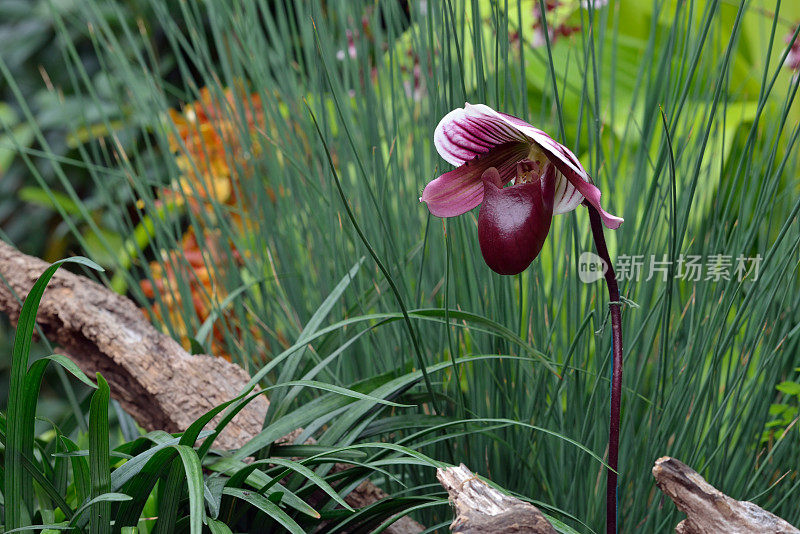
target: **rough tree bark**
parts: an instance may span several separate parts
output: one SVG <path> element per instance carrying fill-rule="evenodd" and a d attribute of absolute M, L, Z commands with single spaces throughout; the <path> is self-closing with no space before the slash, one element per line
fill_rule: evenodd
<path fill-rule="evenodd" d="M 46 289 L 37 314 L 37 321 L 46 337 L 91 377 L 99 371 L 109 383 L 112 395 L 141 426 L 148 430 L 182 431 L 208 410 L 238 395 L 250 379 L 246 371 L 237 365 L 210 355 L 191 355 L 172 339 L 156 330 L 132 301 L 84 277 L 73 274 L 62 268 L 54 276 Z M 22 301 L 48 264 L 41 260 L 24 254 L 0 240 L 0 310 L 15 323 L 19 315 Z M 220 448 L 237 449 L 260 432 L 269 404 L 265 397 L 257 397 L 231 422 L 214 443 Z M 345 499 L 353 505 L 361 506 L 389 496 L 367 480 Z M 415 534 L 425 529 L 409 517 L 403 517 L 385 531 L 390 534 Z"/>
<path fill-rule="evenodd" d="M 156 330 L 133 302 L 84 277 L 73 274 L 61 268 L 52 279 L 45 292 L 37 316 L 37 321 L 47 338 L 90 376 L 100 371 L 110 384 L 112 394 L 143 428 L 149 430 L 160 429 L 172 432 L 184 431 L 196 418 L 215 406 L 236 396 L 251 378 L 242 368 L 223 359 L 207 355 L 191 355 L 172 339 Z M 49 264 L 24 254 L 0 240 L 0 309 L 16 323 L 21 307 L 20 302 Z M 258 397 L 243 410 L 217 439 L 216 445 L 223 448 L 236 448 L 260 431 L 268 405 L 266 398 Z"/>
<path fill-rule="evenodd" d="M 800 534 L 800 531 L 781 518 L 747 501 L 738 501 L 724 494 L 709 484 L 695 471 L 675 458 L 663 457 L 657 460 L 652 471 L 658 487 L 674 501 L 679 510 L 686 514 L 687 518 L 678 524 L 675 530 L 679 534 Z"/>
<path fill-rule="evenodd" d="M 556 530 L 552 526 L 535 506 L 500 492 L 479 479 L 463 464 L 445 469 L 437 469 L 437 478 L 449 494 L 450 500 L 455 510 L 456 516 L 450 527 L 453 532 L 468 534 L 510 533 L 531 534 L 555 534 Z"/>

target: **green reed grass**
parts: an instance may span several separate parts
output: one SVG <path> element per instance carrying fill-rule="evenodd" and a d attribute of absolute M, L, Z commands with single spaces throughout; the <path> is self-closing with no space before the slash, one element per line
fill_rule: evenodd
<path fill-rule="evenodd" d="M 542 254 L 526 272 L 516 277 L 497 277 L 480 260 L 473 214 L 442 222 L 416 201 L 425 183 L 449 168 L 431 146 L 432 131 L 443 114 L 467 101 L 482 102 L 529 120 L 574 150 L 603 192 L 604 206 L 627 219 L 619 231 L 607 234 L 612 257 L 636 255 L 676 261 L 682 254 L 763 257 L 758 280 L 622 280 L 626 356 L 620 449 L 620 518 L 623 532 L 658 532 L 673 527 L 680 517 L 655 489 L 649 469 L 660 455 L 676 456 L 735 498 L 749 499 L 797 524 L 797 432 L 765 447 L 760 441 L 778 385 L 797 365 L 800 290 L 798 276 L 798 85 L 782 67 L 783 37 L 800 11 L 788 3 L 619 1 L 570 15 L 582 31 L 534 49 L 529 24 L 534 2 L 480 0 L 409 2 L 409 14 L 394 2 L 139 2 L 136 6 L 93 0 L 65 11 L 53 4 L 52 15 L 63 33 L 78 32 L 93 42 L 99 67 L 85 65 L 67 39 L 64 60 L 73 76 L 67 92 L 83 99 L 82 116 L 57 132 L 77 140 L 71 158 L 57 157 L 25 105 L 27 100 L 2 60 L 0 70 L 39 140 L 34 147 L 12 146 L 31 168 L 31 183 L 48 193 L 85 254 L 103 253 L 113 278 L 100 278 L 165 316 L 164 329 L 179 338 L 182 329 L 168 315 L 168 303 L 180 295 L 179 318 L 201 349 L 208 352 L 210 327 L 194 314 L 189 281 L 180 277 L 149 302 L 138 282 L 158 277 L 149 264 L 184 266 L 187 259 L 160 254 L 178 248 L 185 230 L 208 228 L 223 236 L 219 257 L 202 261 L 223 273 L 220 294 L 207 294 L 228 355 L 268 387 L 280 384 L 263 433 L 236 455 L 270 454 L 264 447 L 300 425 L 330 451 L 361 451 L 364 475 L 381 484 L 424 525 L 446 525 L 450 513 L 428 460 L 410 461 L 409 454 L 467 466 L 539 506 L 566 531 L 597 532 L 603 529 L 611 341 L 604 288 L 578 280 L 577 257 L 592 248 L 585 213 L 557 217 Z M 246 87 L 222 113 L 234 121 L 249 158 L 243 167 L 228 146 L 226 158 L 236 177 L 237 201 L 200 212 L 158 205 L 160 190 L 181 176 L 166 141 L 175 128 L 165 119 L 167 110 L 197 99 L 203 86 L 220 99 L 225 88 Z M 251 93 L 260 97 L 268 126 L 251 135 L 243 121 Z M 320 381 L 370 396 L 357 400 L 303 386 Z M 79 168 L 92 187 L 83 199 L 69 178 Z M 424 88 L 414 99 L 413 57 L 418 58 Z M 241 493 L 219 491 L 223 509 L 231 511 Z M 330 465 L 309 462 L 319 476 L 331 481 Z M 383 406 L 372 397 L 417 405 L 411 409 Z M 242 232 L 232 221 L 245 213 L 254 227 Z M 189 181 L 186 197 L 202 194 L 203 183 Z M 77 208 L 69 211 L 54 195 L 65 194 Z M 355 58 L 348 53 L 347 29 L 354 33 Z M 430 391 L 421 383 L 423 364 L 430 376 Z M 185 476 L 175 466 L 169 477 L 175 483 Z M 249 503 L 268 512 L 269 500 Z"/>

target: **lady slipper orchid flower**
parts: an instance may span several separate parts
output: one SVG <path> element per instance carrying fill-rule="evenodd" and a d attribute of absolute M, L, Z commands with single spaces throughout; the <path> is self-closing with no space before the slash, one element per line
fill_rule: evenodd
<path fill-rule="evenodd" d="M 465 103 L 465 107 L 453 110 L 440 121 L 434 132 L 434 144 L 441 157 L 458 168 L 438 177 L 427 184 L 420 199 L 435 216 L 452 218 L 481 205 L 478 220 L 478 234 L 481 251 L 488 267 L 501 274 L 521 273 L 539 253 L 548 234 L 553 214 L 572 211 L 582 202 L 588 208 L 591 231 L 599 257 L 607 265 L 604 273 L 609 295 L 613 351 L 611 386 L 606 504 L 607 534 L 617 533 L 617 486 L 623 361 L 621 307 L 619 289 L 601 226 L 616 230 L 624 220 L 603 210 L 600 203 L 601 193 L 573 153 L 542 131 L 518 118 L 498 112 L 487 106 Z"/>
<path fill-rule="evenodd" d="M 481 250 L 487 265 L 499 274 L 517 274 L 527 268 L 540 251 L 548 233 L 553 215 L 572 211 L 584 201 L 595 208 L 606 227 L 616 229 L 624 220 L 603 210 L 600 203 L 601 192 L 591 181 L 587 173 L 573 153 L 541 130 L 516 117 L 498 112 L 483 104 L 471 105 L 466 102 L 465 107 L 453 110 L 440 121 L 434 132 L 434 144 L 441 157 L 458 168 L 438 177 L 427 184 L 420 199 L 436 217 L 451 217 L 463 214 L 479 205 L 478 231 Z"/>

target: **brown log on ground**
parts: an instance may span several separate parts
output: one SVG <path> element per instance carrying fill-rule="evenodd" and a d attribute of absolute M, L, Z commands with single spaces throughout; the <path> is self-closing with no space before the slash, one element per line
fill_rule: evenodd
<path fill-rule="evenodd" d="M 191 355 L 172 339 L 156 330 L 132 301 L 84 277 L 70 273 L 62 267 L 51 280 L 45 292 L 37 314 L 37 321 L 46 337 L 91 377 L 99 371 L 109 383 L 112 395 L 145 430 L 161 429 L 172 433 L 184 430 L 198 417 L 212 408 L 238 395 L 250 378 L 242 368 L 223 359 L 207 355 Z M 0 310 L 16 322 L 21 308 L 20 302 L 49 264 L 39 259 L 26 255 L 0 240 Z M 257 397 L 240 413 L 217 439 L 214 445 L 223 448 L 237 448 L 261 430 L 268 403 L 264 397 Z"/>
<path fill-rule="evenodd" d="M 237 396 L 251 379 L 246 371 L 237 365 L 210 355 L 191 355 L 172 339 L 156 330 L 132 301 L 82 276 L 76 275 L 61 268 L 50 281 L 38 310 L 37 321 L 46 337 L 91 377 L 99 371 L 109 383 L 112 395 L 141 426 L 148 430 L 182 431 L 210 409 Z M 0 240 L 0 310 L 16 322 L 25 296 L 49 264 L 37 258 L 26 255 Z M 266 398 L 258 396 L 227 427 L 214 443 L 218 448 L 237 449 L 260 432 L 269 404 Z M 361 506 L 388 496 L 368 480 L 346 499 Z M 425 529 L 410 518 L 403 517 L 384 532 L 391 534 L 415 534 Z"/>
<path fill-rule="evenodd" d="M 800 531 L 781 518 L 748 501 L 738 501 L 724 494 L 708 483 L 695 471 L 675 458 L 663 457 L 657 460 L 652 471 L 658 487 L 674 501 L 679 510 L 686 514 L 687 518 L 678 524 L 675 530 L 679 534 L 800 534 Z"/>
<path fill-rule="evenodd" d="M 449 494 L 450 501 L 454 508 L 456 516 L 450 528 L 454 532 L 468 534 L 508 533 L 541 534 L 555 534 L 556 530 L 535 506 L 500 492 L 479 479 L 463 464 L 445 469 L 437 469 L 437 478 Z"/>

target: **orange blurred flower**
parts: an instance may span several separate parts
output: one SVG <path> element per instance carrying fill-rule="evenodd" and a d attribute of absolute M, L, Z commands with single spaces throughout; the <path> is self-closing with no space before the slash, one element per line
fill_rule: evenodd
<path fill-rule="evenodd" d="M 169 148 L 176 155 L 176 162 L 182 176 L 172 187 L 172 191 L 165 192 L 170 199 L 179 204 L 183 202 L 183 195 L 189 198 L 191 207 L 196 209 L 209 200 L 230 204 L 234 202 L 236 172 L 232 170 L 237 166 L 246 170 L 249 152 L 258 153 L 261 149 L 257 141 L 257 131 L 265 128 L 265 115 L 260 96 L 255 94 L 237 96 L 231 89 L 226 89 L 221 98 L 206 88 L 202 88 L 198 100 L 187 105 L 180 111 L 169 109 L 168 114 L 175 130 L 168 135 Z M 274 194 L 268 186 L 268 194 L 274 202 Z"/>
<path fill-rule="evenodd" d="M 150 311 L 151 319 L 172 325 L 184 346 L 189 349 L 190 326 L 187 322 L 185 310 L 190 307 L 201 325 L 227 296 L 225 281 L 228 269 L 236 269 L 241 258 L 232 243 L 224 244 L 219 231 L 210 223 L 217 212 L 213 208 L 221 204 L 233 207 L 227 216 L 234 227 L 246 232 L 251 226 L 246 209 L 246 203 L 237 198 L 239 173 L 248 173 L 251 169 L 249 162 L 253 154 L 257 155 L 262 151 L 258 141 L 259 133 L 266 131 L 265 112 L 260 96 L 226 88 L 221 94 L 202 88 L 198 100 L 183 106 L 181 110 L 168 109 L 169 131 L 168 144 L 182 175 L 160 193 L 159 203 L 166 202 L 176 206 L 186 206 L 195 213 L 204 212 L 212 217 L 198 217 L 184 235 L 179 250 L 162 251 L 162 257 L 149 264 L 151 279 L 140 281 L 141 288 L 148 298 L 159 298 L 159 304 Z M 241 327 L 248 329 L 257 337 L 261 337 L 253 326 L 235 324 L 234 314 L 221 312 L 214 325 L 210 348 L 212 353 L 230 359 L 226 346 L 224 331 L 233 332 L 236 340 Z M 181 294 L 179 281 L 187 285 L 191 303 L 185 303 L 186 290 Z M 272 187 L 265 185 L 267 194 L 275 203 L 276 197 Z"/>
<path fill-rule="evenodd" d="M 184 235 L 179 250 L 163 251 L 160 260 L 149 263 L 152 279 L 139 281 L 146 298 L 154 299 L 159 296 L 160 304 L 147 311 L 151 319 L 170 323 L 175 329 L 181 343 L 188 351 L 189 345 L 190 325 L 186 324 L 182 311 L 184 303 L 180 290 L 179 279 L 188 287 L 191 300 L 190 304 L 198 320 L 202 324 L 226 296 L 225 287 L 222 280 L 226 263 L 234 262 L 238 263 L 241 258 L 233 248 L 233 257 L 225 259 L 219 233 L 206 232 L 202 249 L 194 232 L 191 228 Z M 230 360 L 225 347 L 225 329 L 236 332 L 238 328 L 231 317 L 223 311 L 214 323 L 211 342 L 211 353 L 217 355 L 221 355 Z"/>

